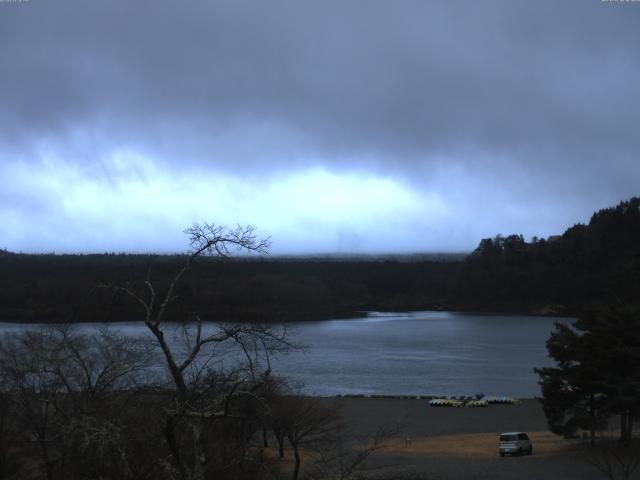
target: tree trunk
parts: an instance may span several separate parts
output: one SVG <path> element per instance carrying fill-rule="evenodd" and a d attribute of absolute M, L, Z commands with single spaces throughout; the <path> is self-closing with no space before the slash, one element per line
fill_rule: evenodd
<path fill-rule="evenodd" d="M 294 452 L 294 456 L 295 460 L 294 469 L 292 477 L 292 480 L 298 480 L 299 473 L 301 461 L 300 455 L 297 444 L 292 444 L 292 445 Z"/>
<path fill-rule="evenodd" d="M 590 398 L 589 414 L 590 416 L 590 447 L 595 447 L 595 441 L 596 419 L 596 413 L 594 403 L 594 395 L 591 393 Z"/>
<path fill-rule="evenodd" d="M 53 480 L 53 466 L 49 454 L 47 435 L 47 430 L 49 407 L 49 402 L 45 400 L 45 404 L 42 406 L 43 416 L 43 421 L 42 428 L 38 432 L 38 438 L 40 446 L 42 456 L 45 467 L 47 478 L 47 480 Z"/>
<path fill-rule="evenodd" d="M 262 431 L 263 439 L 263 446 L 266 448 L 270 447 L 269 446 L 268 442 L 267 429 L 263 427 Z"/>
<path fill-rule="evenodd" d="M 154 335 L 158 341 L 166 361 L 168 367 L 177 389 L 177 393 L 182 401 L 188 391 L 183 374 L 178 367 L 171 351 L 164 337 L 164 332 L 157 327 L 147 323 L 148 328 Z"/>
<path fill-rule="evenodd" d="M 47 480 L 53 480 L 53 468 L 52 463 L 49 457 L 48 447 L 47 446 L 47 442 L 45 438 L 40 438 L 40 446 L 43 459 L 45 466 Z"/>
<path fill-rule="evenodd" d="M 178 442 L 175 436 L 175 426 L 176 428 L 175 419 L 171 416 L 167 416 L 164 429 L 164 434 L 170 451 L 183 479 L 187 480 L 189 476 L 188 472 L 183 462 L 180 452 Z"/>
<path fill-rule="evenodd" d="M 206 455 L 202 446 L 201 438 L 202 436 L 202 431 L 197 419 L 190 422 L 190 429 L 192 433 L 194 453 L 193 465 L 191 479 L 194 480 L 204 480 L 204 465 L 206 462 Z"/>
<path fill-rule="evenodd" d="M 5 421 L 7 409 L 7 402 L 4 397 L 0 397 L 0 479 L 4 479 L 6 475 L 7 457 L 8 459 L 7 451 L 8 449 L 6 439 L 5 425 Z"/>
<path fill-rule="evenodd" d="M 278 431 L 275 431 L 276 438 L 278 443 L 278 446 L 279 458 L 283 459 L 284 457 L 284 443 L 285 435 Z"/>
<path fill-rule="evenodd" d="M 623 410 L 620 414 L 621 427 L 620 430 L 620 438 L 621 442 L 624 447 L 630 447 L 630 432 L 629 427 L 630 427 L 629 423 L 630 417 L 628 410 Z"/>

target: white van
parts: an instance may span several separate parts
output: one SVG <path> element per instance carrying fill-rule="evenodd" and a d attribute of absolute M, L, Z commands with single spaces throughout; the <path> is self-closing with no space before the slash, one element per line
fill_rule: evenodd
<path fill-rule="evenodd" d="M 532 442 L 526 433 L 520 432 L 508 432 L 504 433 L 501 433 L 499 437 L 499 453 L 502 458 L 506 454 L 525 454 L 531 455 L 533 452 Z"/>

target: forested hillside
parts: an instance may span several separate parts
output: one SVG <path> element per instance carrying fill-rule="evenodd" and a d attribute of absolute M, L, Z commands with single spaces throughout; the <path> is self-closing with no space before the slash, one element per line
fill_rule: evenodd
<path fill-rule="evenodd" d="M 450 295 L 451 303 L 464 308 L 495 309 L 501 310 L 510 309 L 554 313 L 573 312 L 599 304 L 640 302 L 640 198 L 633 198 L 614 207 L 603 209 L 593 214 L 588 224 L 578 224 L 566 230 L 562 236 L 526 241 L 520 235 L 498 236 L 492 239 L 484 239 L 462 265 L 456 275 Z"/>
<path fill-rule="evenodd" d="M 174 320 L 187 319 L 196 311 L 205 319 L 277 321 L 305 320 L 357 315 L 362 310 L 452 309 L 486 311 L 516 311 L 543 314 L 572 314 L 589 307 L 614 303 L 640 303 L 640 198 L 633 198 L 618 205 L 594 213 L 587 225 L 576 224 L 560 236 L 527 241 L 520 235 L 499 236 L 483 240 L 466 259 L 459 256 L 394 259 L 357 258 L 353 259 L 200 259 L 178 286 L 178 300 L 167 315 Z M 162 289 L 185 261 L 184 256 L 106 254 L 100 255 L 26 255 L 0 251 L 0 319 L 7 321 L 97 321 L 132 320 L 140 317 L 139 305 L 110 288 L 96 288 L 101 285 L 125 285 L 143 292 L 146 276 Z"/>
<path fill-rule="evenodd" d="M 441 308 L 445 307 L 450 281 L 459 261 L 293 260 L 269 259 L 261 260 L 201 258 L 177 286 L 178 299 L 167 317 L 176 320 L 188 319 L 194 311 L 206 319 L 276 321 L 303 320 L 357 315 L 357 311 L 371 309 L 395 310 Z M 100 285 L 126 285 L 146 295 L 144 281 L 148 275 L 152 282 L 162 290 L 183 264 L 185 256 L 105 255 L 4 255 L 0 260 L 0 319 L 19 321 L 97 321 L 132 320 L 140 317 L 139 305 L 109 288 L 95 288 Z"/>

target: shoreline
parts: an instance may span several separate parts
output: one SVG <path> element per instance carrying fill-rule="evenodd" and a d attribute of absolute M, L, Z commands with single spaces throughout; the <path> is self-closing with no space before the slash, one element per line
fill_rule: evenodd
<path fill-rule="evenodd" d="M 492 404 L 485 408 L 430 407 L 423 399 L 353 397 L 328 398 L 323 396 L 320 401 L 328 405 L 336 405 L 355 438 L 366 438 L 387 426 L 401 425 L 402 429 L 387 440 L 383 449 L 372 456 L 368 465 L 374 468 L 381 468 L 389 478 L 431 478 L 444 480 L 462 478 L 481 480 L 504 480 L 516 478 L 523 480 L 596 480 L 602 478 L 600 472 L 587 462 L 589 452 L 579 440 L 566 440 L 551 433 L 540 402 L 535 399 L 521 399 L 516 405 Z M 533 455 L 516 456 L 501 458 L 498 453 L 498 434 L 511 431 L 527 432 L 533 442 Z"/>
<path fill-rule="evenodd" d="M 362 433 L 390 423 L 402 423 L 405 427 L 404 435 L 409 435 L 416 438 L 426 436 L 468 434 L 511 431 L 548 431 L 548 424 L 540 402 L 536 399 L 522 399 L 513 404 L 491 404 L 486 407 L 450 407 L 429 405 L 426 399 L 405 398 L 337 397 L 314 397 L 326 405 L 337 405 L 344 416 L 345 421 Z"/>
<path fill-rule="evenodd" d="M 295 323 L 309 323 L 338 320 L 355 320 L 367 318 L 369 313 L 377 313 L 392 317 L 395 313 L 399 316 L 419 312 L 443 312 L 467 315 L 490 316 L 519 316 L 549 318 L 577 318 L 578 312 L 567 311 L 561 312 L 514 310 L 491 310 L 455 308 L 425 308 L 421 309 L 395 310 L 360 310 L 322 315 L 302 315 L 294 320 L 289 317 L 268 321 L 243 317 L 233 320 L 202 320 L 206 323 L 262 323 L 272 325 L 287 325 Z M 62 320 L 58 319 L 46 320 L 37 320 L 30 316 L 22 319 L 10 319 L 0 314 L 0 324 L 33 325 L 63 325 L 86 324 L 114 324 L 142 322 L 140 318 L 128 319 L 121 319 L 105 321 L 99 320 Z M 164 320 L 165 324 L 181 324 L 190 323 L 189 321 L 171 320 Z"/>
<path fill-rule="evenodd" d="M 454 399 L 477 400 L 476 396 L 444 395 L 420 394 L 337 394 L 324 396 L 320 395 L 303 395 L 314 398 L 330 398 L 361 399 L 379 399 L 412 400 L 423 400 L 446 399 Z M 518 402 L 527 401 L 537 401 L 540 399 L 536 396 L 530 397 L 522 397 L 522 398 L 503 395 Z M 486 395 L 486 397 L 492 397 L 497 395 Z M 489 405 L 502 403 L 495 402 Z"/>

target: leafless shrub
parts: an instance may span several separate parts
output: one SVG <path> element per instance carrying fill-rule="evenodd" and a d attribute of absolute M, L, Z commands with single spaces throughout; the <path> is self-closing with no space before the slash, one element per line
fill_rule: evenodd
<path fill-rule="evenodd" d="M 3 394 L 11 403 L 14 432 L 14 450 L 21 446 L 23 455 L 29 458 L 33 453 L 39 459 L 44 475 L 49 479 L 66 473 L 72 479 L 77 466 L 70 458 L 87 458 L 84 452 L 75 448 L 80 445 L 68 441 L 71 434 L 79 432 L 79 426 L 93 422 L 97 426 L 100 417 L 105 417 L 109 410 L 118 410 L 122 404 L 114 400 L 125 400 L 126 395 L 136 384 L 138 375 L 145 368 L 148 352 L 137 345 L 135 341 L 125 341 L 117 335 L 104 331 L 94 335 L 84 335 L 69 327 L 50 327 L 37 329 L 30 329 L 18 334 L 6 335 L 0 339 L 0 374 L 2 378 Z M 116 437 L 109 444 L 103 436 L 102 444 L 115 446 L 120 443 Z"/>
<path fill-rule="evenodd" d="M 310 478 L 320 480 L 355 480 L 367 478 L 375 471 L 389 466 L 372 466 L 367 463 L 371 456 L 385 447 L 391 439 L 395 438 L 406 427 L 401 422 L 378 427 L 372 434 L 355 436 L 345 429 L 335 437 L 335 441 L 320 451 Z"/>
<path fill-rule="evenodd" d="M 605 431 L 600 434 L 595 447 L 591 447 L 587 453 L 587 462 L 604 474 L 609 480 L 630 480 L 634 475 L 640 466 L 640 439 L 631 439 L 628 445 L 624 445 L 617 436 L 617 432 Z"/>

